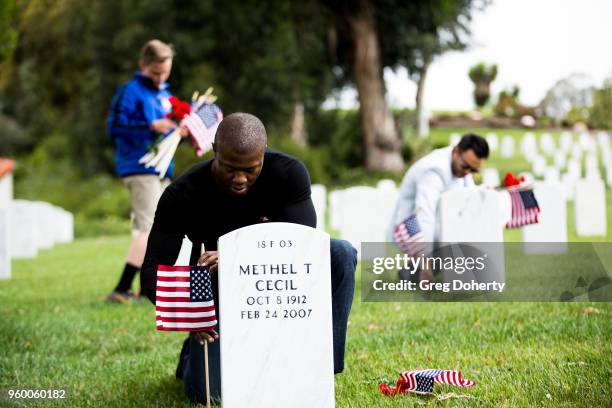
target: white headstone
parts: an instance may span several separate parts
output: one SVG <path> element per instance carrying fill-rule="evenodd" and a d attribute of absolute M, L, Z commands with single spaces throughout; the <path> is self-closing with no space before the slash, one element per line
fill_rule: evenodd
<path fill-rule="evenodd" d="M 482 184 L 489 187 L 498 187 L 500 184 L 500 178 L 499 171 L 495 168 L 487 168 L 483 170 L 482 175 Z"/>
<path fill-rule="evenodd" d="M 610 148 L 610 136 L 607 132 L 603 131 L 600 131 L 597 135 L 597 142 L 601 150 L 606 150 Z"/>
<path fill-rule="evenodd" d="M 330 212 L 329 210 L 330 218 L 330 225 L 332 229 L 336 230 L 340 229 L 341 216 L 342 208 L 342 196 L 343 190 L 334 190 L 329 193 L 329 198 Z"/>
<path fill-rule="evenodd" d="M 579 143 L 582 150 L 587 152 L 591 152 L 591 153 L 596 151 L 596 144 L 592 136 L 589 134 L 585 132 L 586 133 L 581 133 L 579 139 Z"/>
<path fill-rule="evenodd" d="M 606 176 L 608 187 L 611 187 L 612 189 L 612 164 L 606 167 Z"/>
<path fill-rule="evenodd" d="M 450 190 L 442 194 L 440 201 L 440 212 L 441 222 L 440 237 L 442 243 L 461 243 L 468 244 L 484 252 L 488 258 L 488 262 L 493 266 L 487 273 L 488 278 L 501 282 L 505 281 L 504 257 L 503 240 L 503 231 L 508 213 L 508 206 L 510 202 L 509 194 L 503 194 L 491 189 L 474 187 Z M 444 274 L 445 281 L 452 280 L 452 273 L 450 277 Z M 501 202 L 507 200 L 506 204 Z"/>
<path fill-rule="evenodd" d="M 605 187 L 603 183 L 600 179 L 583 179 L 576 183 L 574 208 L 575 212 L 576 233 L 580 236 L 596 236 L 600 235 L 605 236 L 607 232 L 606 205 Z"/>
<path fill-rule="evenodd" d="M 507 190 L 495 191 L 498 195 L 499 209 L 500 219 L 499 223 L 503 226 L 507 225 L 507 223 L 511 221 L 512 213 L 512 205 L 510 196 Z"/>
<path fill-rule="evenodd" d="M 570 151 L 573 143 L 573 137 L 571 133 L 566 131 L 565 131 L 561 133 L 560 140 L 560 145 L 561 151 L 562 151 L 566 153 Z"/>
<path fill-rule="evenodd" d="M 524 178 L 524 182 L 522 183 L 529 185 L 533 184 L 535 179 L 533 174 L 529 172 L 523 172 L 519 173 L 519 178 L 523 177 Z"/>
<path fill-rule="evenodd" d="M 442 194 L 440 201 L 440 237 L 442 242 L 503 242 L 503 225 L 501 221 L 505 218 L 499 203 L 500 196 L 495 190 L 474 187 L 450 190 Z"/>
<path fill-rule="evenodd" d="M 593 153 L 589 153 L 586 157 L 585 165 L 586 171 L 586 178 L 593 178 L 600 179 L 601 175 L 599 171 L 599 166 L 597 158 L 595 154 Z"/>
<path fill-rule="evenodd" d="M 560 183 L 544 182 L 546 183 L 536 182 L 534 185 L 534 193 L 541 211 L 539 215 L 538 223 L 525 226 L 521 228 L 523 244 L 524 253 L 563 253 L 567 252 L 567 219 L 565 194 Z"/>
<path fill-rule="evenodd" d="M 582 149 L 579 143 L 574 143 L 571 148 L 570 151 L 572 159 L 576 161 L 580 162 L 582 158 Z"/>
<path fill-rule="evenodd" d="M 585 165 L 587 169 L 592 168 L 596 168 L 597 170 L 599 166 L 597 158 L 595 154 L 591 153 L 586 156 Z"/>
<path fill-rule="evenodd" d="M 13 178 L 12 173 L 8 173 L 0 177 L 0 208 L 7 208 L 13 199 Z"/>
<path fill-rule="evenodd" d="M 543 152 L 548 155 L 553 155 L 555 152 L 555 143 L 553 138 L 551 134 L 549 133 L 543 133 L 540 137 L 540 147 Z"/>
<path fill-rule="evenodd" d="M 567 161 L 566 160 L 566 155 L 563 151 L 559 150 L 554 153 L 554 163 L 556 167 L 560 170 L 564 169 L 566 166 Z"/>
<path fill-rule="evenodd" d="M 569 173 L 563 173 L 560 180 L 562 189 L 564 193 L 564 196 L 567 201 L 573 201 L 574 198 L 575 186 L 576 183 L 579 178 Z"/>
<path fill-rule="evenodd" d="M 327 203 L 327 197 L 326 186 L 319 184 L 313 184 L 311 187 L 311 196 L 314 206 L 317 217 L 317 228 L 324 230 L 325 228 L 325 218 Z"/>
<path fill-rule="evenodd" d="M 38 245 L 39 249 L 49 249 L 55 244 L 55 228 L 53 214 L 52 215 L 53 207 L 50 203 L 39 201 L 33 201 L 32 203 L 35 207 L 38 214 Z"/>
<path fill-rule="evenodd" d="M 461 139 L 461 135 L 458 133 L 452 133 L 450 137 L 449 145 L 451 146 L 455 146 L 458 144 Z"/>
<path fill-rule="evenodd" d="M 567 173 L 572 177 L 576 179 L 580 179 L 581 177 L 582 171 L 580 162 L 576 160 L 572 159 L 568 162 L 567 169 Z"/>
<path fill-rule="evenodd" d="M 390 179 L 382 179 L 377 182 L 376 188 L 380 190 L 395 190 L 397 189 L 397 185 L 395 181 Z"/>
<path fill-rule="evenodd" d="M 219 302 L 222 399 L 224 408 L 243 407 L 331 407 L 335 405 L 334 393 L 329 236 L 324 232 L 296 224 L 280 223 L 265 223 L 242 228 L 219 238 Z"/>
<path fill-rule="evenodd" d="M 490 151 L 497 151 L 499 146 L 498 138 L 496 134 L 494 133 L 488 133 L 486 136 L 486 140 L 488 144 Z"/>
<path fill-rule="evenodd" d="M 73 214 L 59 207 L 55 207 L 56 212 L 56 216 L 58 220 L 58 227 L 56 237 L 57 242 L 62 243 L 68 243 L 74 241 L 74 218 Z"/>
<path fill-rule="evenodd" d="M 175 265 L 179 265 L 183 266 L 192 264 L 190 262 L 192 248 L 193 246 L 192 242 L 184 235 L 181 245 L 180 251 L 176 261 L 175 260 Z"/>
<path fill-rule="evenodd" d="M 0 280 L 10 279 L 11 275 L 11 259 L 9 246 L 10 242 L 9 207 L 0 208 Z"/>
<path fill-rule="evenodd" d="M 10 207 L 10 227 L 11 231 L 10 248 L 12 258 L 29 258 L 36 257 L 38 252 L 39 216 L 38 208 L 34 203 L 24 200 L 14 200 Z"/>
<path fill-rule="evenodd" d="M 13 198 L 13 182 L 12 173 L 9 172 L 0 177 L 0 279 L 10 279 L 11 273 L 10 233 L 10 212 L 9 208 Z"/>
<path fill-rule="evenodd" d="M 390 235 L 386 229 L 391 227 L 389 225 L 392 218 L 399 195 L 399 191 L 394 181 L 392 180 L 387 180 L 383 179 L 377 183 L 378 197 L 378 212 L 379 210 L 378 220 L 383 223 L 380 230 L 383 234 L 381 243 L 382 242 L 386 241 L 386 237 Z"/>
<path fill-rule="evenodd" d="M 554 166 L 548 166 L 545 171 L 544 178 L 544 180 L 548 183 L 559 183 L 560 181 L 560 173 L 558 168 Z"/>
<path fill-rule="evenodd" d="M 535 136 L 532 132 L 528 132 L 521 138 L 520 147 L 521 152 L 526 160 L 530 162 L 534 160 L 536 156 L 538 156 L 537 144 Z"/>
<path fill-rule="evenodd" d="M 532 164 L 532 170 L 535 176 L 541 177 L 544 176 L 547 166 L 547 162 L 545 157 L 537 154 L 533 157 Z"/>
<path fill-rule="evenodd" d="M 505 136 L 502 138 L 501 149 L 501 157 L 504 158 L 511 158 L 514 156 L 515 144 L 514 139 L 510 136 Z"/>
<path fill-rule="evenodd" d="M 601 150 L 602 163 L 606 166 L 608 166 L 612 164 L 612 150 L 608 147 L 602 147 Z"/>
<path fill-rule="evenodd" d="M 385 214 L 381 214 L 380 207 L 380 194 L 378 189 L 372 187 L 362 186 L 356 186 L 344 190 L 342 194 L 342 209 L 340 215 L 340 237 L 348 241 L 356 248 L 360 251 L 362 242 L 385 242 L 385 233 L 391 217 L 384 219 Z M 394 206 L 395 200 L 389 205 Z"/>

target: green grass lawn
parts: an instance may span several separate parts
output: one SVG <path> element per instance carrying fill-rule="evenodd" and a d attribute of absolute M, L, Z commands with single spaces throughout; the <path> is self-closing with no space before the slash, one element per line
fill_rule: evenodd
<path fill-rule="evenodd" d="M 349 328 L 346 372 L 336 376 L 336 399 L 338 407 L 489 406 L 610 406 L 612 402 L 612 308 L 609 303 L 361 303 L 358 283 Z M 183 395 L 182 384 L 173 378 L 183 334 L 155 331 L 153 307 L 146 301 L 130 306 L 108 305 L 103 299 L 115 282 L 129 241 L 128 236 L 80 240 L 42 252 L 36 259 L 13 261 L 13 279 L 0 282 L 0 388 L 68 388 L 67 406 L 141 407 L 146 406 L 188 406 Z M 405 395 L 391 398 L 380 395 L 377 388 L 381 381 L 396 381 L 400 371 L 417 368 L 462 369 L 465 378 L 476 380 L 477 385 L 470 389 L 436 386 L 434 396 Z M 40 402 L 31 402 L 29 406 L 40 406 Z M 8 403 L 0 400 L 0 407 Z"/>

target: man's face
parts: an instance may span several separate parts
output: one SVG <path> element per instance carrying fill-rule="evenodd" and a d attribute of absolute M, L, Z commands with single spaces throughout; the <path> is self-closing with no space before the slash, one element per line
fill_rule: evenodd
<path fill-rule="evenodd" d="M 153 63 L 148 65 L 144 65 L 141 61 L 140 66 L 143 75 L 149 78 L 158 89 L 161 89 L 162 84 L 168 79 L 172 66 L 172 59 L 168 59 L 163 62 L 159 63 Z"/>
<path fill-rule="evenodd" d="M 458 147 L 453 148 L 451 164 L 453 175 L 460 178 L 464 177 L 470 173 L 474 173 L 478 171 L 486 160 L 483 158 L 479 158 L 471 148 L 463 152 L 460 152 Z"/>
<path fill-rule="evenodd" d="M 212 171 L 215 181 L 225 192 L 235 196 L 243 196 L 247 194 L 249 190 L 255 182 L 261 172 L 263 165 L 265 148 L 263 147 L 252 152 L 244 154 L 240 154 L 234 151 L 231 147 L 222 146 L 216 148 Z"/>

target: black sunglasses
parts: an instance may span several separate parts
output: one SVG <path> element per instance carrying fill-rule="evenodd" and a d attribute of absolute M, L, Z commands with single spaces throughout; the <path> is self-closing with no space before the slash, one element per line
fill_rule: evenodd
<path fill-rule="evenodd" d="M 468 170 L 472 173 L 478 173 L 479 171 L 480 170 L 471 166 L 463 159 L 461 154 L 459 154 L 458 157 L 460 159 L 461 163 L 460 165 L 463 170 Z"/>

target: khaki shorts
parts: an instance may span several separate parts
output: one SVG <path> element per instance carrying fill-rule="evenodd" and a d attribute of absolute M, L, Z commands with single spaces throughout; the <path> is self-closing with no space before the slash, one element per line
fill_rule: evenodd
<path fill-rule="evenodd" d="M 153 223 L 154 217 L 158 202 L 164 190 L 170 183 L 169 179 L 160 180 L 157 175 L 135 175 L 122 178 L 130 193 L 132 209 L 131 216 L 132 225 L 134 234 L 142 233 L 146 233 L 150 231 Z"/>

